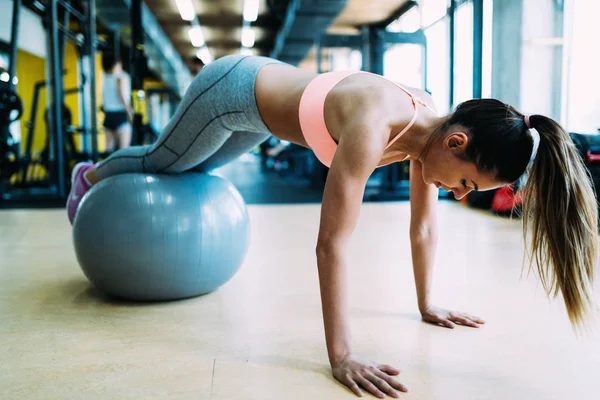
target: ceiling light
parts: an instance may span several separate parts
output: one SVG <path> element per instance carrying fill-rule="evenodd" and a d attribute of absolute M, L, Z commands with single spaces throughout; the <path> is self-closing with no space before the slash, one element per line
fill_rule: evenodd
<path fill-rule="evenodd" d="M 256 21 L 258 16 L 259 2 L 258 0 L 245 0 L 244 4 L 243 15 L 244 20 L 248 22 L 252 22 Z"/>
<path fill-rule="evenodd" d="M 10 75 L 6 72 L 2 72 L 0 75 L 0 81 L 7 82 L 9 82 L 10 78 Z"/>
<path fill-rule="evenodd" d="M 188 32 L 190 39 L 194 47 L 199 47 L 204 46 L 205 42 L 202 30 L 203 29 L 199 26 L 194 26 L 189 29 Z"/>
<path fill-rule="evenodd" d="M 255 32 L 249 27 L 243 27 L 242 30 L 242 45 L 249 48 L 254 46 L 255 40 Z"/>
<path fill-rule="evenodd" d="M 205 64 L 207 64 L 213 61 L 213 59 L 212 55 L 209 50 L 206 46 L 204 46 L 197 51 L 196 56 Z"/>
<path fill-rule="evenodd" d="M 182 19 L 187 21 L 191 21 L 195 19 L 196 13 L 195 9 L 193 5 L 192 0 L 175 0 L 178 9 Z"/>

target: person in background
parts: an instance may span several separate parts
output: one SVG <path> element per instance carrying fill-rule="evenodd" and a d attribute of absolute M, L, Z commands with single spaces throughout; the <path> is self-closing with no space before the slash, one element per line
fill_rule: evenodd
<path fill-rule="evenodd" d="M 131 95 L 131 85 L 129 75 L 123 70 L 122 61 L 110 54 L 104 54 L 102 59 L 103 69 L 105 73 L 102 88 L 102 106 L 105 116 L 103 125 L 105 130 L 106 144 L 106 151 L 111 151 L 128 147 L 131 142 L 132 127 L 130 122 L 132 118 Z M 115 144 L 119 144 L 116 149 Z"/>

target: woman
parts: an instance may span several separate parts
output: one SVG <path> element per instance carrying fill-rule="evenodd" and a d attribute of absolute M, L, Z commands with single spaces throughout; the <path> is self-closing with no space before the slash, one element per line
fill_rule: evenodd
<path fill-rule="evenodd" d="M 105 114 L 103 126 L 104 126 L 106 142 L 106 150 L 111 151 L 115 150 L 115 142 L 118 146 L 118 150 L 129 146 L 131 142 L 131 126 L 130 121 L 132 113 L 130 102 L 131 94 L 131 86 L 129 76 L 123 69 L 121 61 L 110 54 L 104 54 L 102 60 L 105 73 L 103 80 L 102 93 L 102 108 Z"/>
<path fill-rule="evenodd" d="M 348 315 L 346 246 L 357 221 L 366 181 L 377 166 L 410 159 L 411 185 L 411 209 L 410 236 L 419 307 L 424 320 L 451 328 L 458 324 L 477 327 L 485 321 L 464 313 L 448 311 L 431 305 L 430 291 L 437 234 L 435 211 L 438 187 L 452 191 L 458 200 L 473 190 L 487 190 L 514 182 L 528 170 L 528 183 L 525 189 L 525 229 L 532 227 L 531 248 L 546 290 L 561 290 L 571 321 L 580 325 L 592 308 L 592 283 L 597 251 L 597 213 L 595 197 L 586 170 L 568 134 L 553 120 L 540 115 L 524 116 L 515 109 L 496 100 L 473 100 L 463 103 L 450 116 L 437 117 L 431 98 L 424 91 L 405 88 L 374 74 L 341 72 L 318 75 L 263 57 L 228 56 L 206 66 L 191 85 L 176 113 L 154 145 L 121 150 L 97 166 L 80 163 L 75 171 L 68 213 L 72 222 L 80 197 L 94 184 L 113 175 L 131 172 L 160 173 L 179 173 L 187 171 L 207 171 L 226 164 L 264 141 L 272 134 L 280 139 L 311 148 L 319 159 L 330 168 L 324 192 L 318 241 L 316 249 L 327 347 L 333 375 L 358 395 L 362 395 L 361 387 L 380 397 L 397 395 L 396 390 L 406 391 L 406 387 L 393 378 L 399 371 L 389 365 L 380 365 L 357 358 L 351 350 Z"/>

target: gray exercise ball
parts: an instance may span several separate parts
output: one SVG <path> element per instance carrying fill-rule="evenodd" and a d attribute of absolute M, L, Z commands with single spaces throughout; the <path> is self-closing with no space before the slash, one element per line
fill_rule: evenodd
<path fill-rule="evenodd" d="M 112 296 L 125 299 L 147 301 L 174 300 L 196 296 L 212 292 L 229 280 L 241 266 L 249 245 L 249 219 L 243 198 L 231 183 L 220 177 L 198 173 L 186 173 L 175 175 L 123 174 L 106 179 L 94 186 L 82 199 L 73 225 L 73 241 L 78 262 L 88 279 L 100 290 Z"/>

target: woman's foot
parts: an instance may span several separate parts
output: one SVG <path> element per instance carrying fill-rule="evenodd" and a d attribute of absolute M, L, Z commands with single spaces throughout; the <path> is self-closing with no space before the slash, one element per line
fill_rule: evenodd
<path fill-rule="evenodd" d="M 85 173 L 89 170 L 94 167 L 94 163 L 87 163 L 83 162 L 77 164 L 74 168 L 72 174 L 71 190 L 67 202 L 67 212 L 70 223 L 73 224 L 79 203 L 87 191 L 90 189 L 91 185 L 85 177 Z"/>

